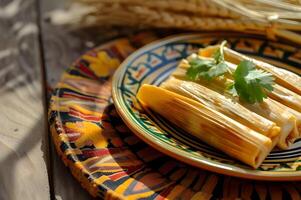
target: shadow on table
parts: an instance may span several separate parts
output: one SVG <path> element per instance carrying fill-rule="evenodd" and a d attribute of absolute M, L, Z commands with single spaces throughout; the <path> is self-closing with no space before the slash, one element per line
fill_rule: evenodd
<path fill-rule="evenodd" d="M 39 159 L 32 159 L 32 157 L 42 155 L 38 153 L 34 154 L 31 153 L 31 157 L 29 157 L 28 153 L 33 151 L 38 151 L 35 149 L 37 144 L 42 144 L 40 148 L 43 153 L 43 159 L 48 167 L 48 145 L 46 140 L 47 136 L 40 133 L 47 134 L 45 130 L 41 130 L 41 124 L 44 124 L 44 120 L 41 116 L 36 124 L 28 133 L 24 133 L 24 136 L 20 142 L 15 149 L 12 149 L 7 145 L 0 141 L 0 146 L 1 152 L 10 152 L 0 159 L 0 175 L 1 179 L 0 184 L 0 199 L 36 199 L 45 198 L 44 194 L 38 194 L 36 188 L 36 184 L 45 183 L 43 179 L 48 172 L 40 170 L 45 166 L 38 166 L 45 163 L 42 162 L 38 163 L 35 162 Z M 48 192 L 48 188 L 45 184 L 45 190 L 42 192 Z M 25 186 L 24 189 L 19 188 L 26 184 L 26 188 Z M 28 181 L 28 179 L 32 179 L 32 181 Z M 25 189 L 31 191 L 25 191 Z M 31 183 L 33 185 L 28 185 Z M 38 167 L 42 167 L 38 169 Z"/>

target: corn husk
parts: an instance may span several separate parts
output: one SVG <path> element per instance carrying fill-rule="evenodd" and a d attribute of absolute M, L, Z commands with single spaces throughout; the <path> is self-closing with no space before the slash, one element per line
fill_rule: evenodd
<path fill-rule="evenodd" d="M 291 131 L 289 135 L 285 136 L 286 135 L 280 135 L 280 137 L 278 145 L 281 149 L 286 149 L 290 147 L 294 142 L 296 140 L 301 137 L 301 113 L 298 112 L 276 101 L 272 99 L 269 101 L 273 102 L 274 105 L 279 107 L 281 109 L 287 111 L 294 116 L 295 120 L 294 125 L 295 128 Z"/>
<path fill-rule="evenodd" d="M 155 86 L 144 84 L 139 90 L 137 96 L 138 100 L 142 103 L 142 105 L 147 107 L 164 117 L 175 125 L 182 128 L 184 130 L 212 146 L 237 159 L 255 168 L 259 166 L 272 149 L 272 143 L 271 139 L 259 133 L 216 111 L 196 101 Z"/>
<path fill-rule="evenodd" d="M 284 149 L 288 148 L 291 143 L 290 141 L 295 140 L 297 135 L 298 137 L 301 123 L 294 115 L 291 110 L 284 106 L 280 106 L 269 98 L 266 98 L 263 103 L 250 104 L 239 101 L 236 101 L 240 104 L 245 107 L 249 110 L 277 124 L 281 128 L 280 133 L 280 137 L 279 141 L 277 145 L 279 148 Z M 218 78 L 213 80 L 209 82 L 200 80 L 197 81 L 198 84 L 200 84 L 229 98 L 233 98 L 231 94 L 226 90 L 227 86 L 234 82 L 231 79 L 224 77 L 222 78 Z M 184 80 L 186 79 L 186 72 L 189 66 L 188 60 L 184 59 L 180 63 L 176 70 L 172 74 L 173 77 Z"/>
<path fill-rule="evenodd" d="M 268 96 L 284 105 L 285 105 L 299 112 L 301 112 L 301 96 L 292 91 L 285 88 L 275 83 L 273 91 L 270 93 L 268 93 Z"/>
<path fill-rule="evenodd" d="M 284 110 L 286 110 L 294 116 L 296 120 L 295 127 L 297 127 L 292 133 L 288 135 L 286 142 L 286 146 L 282 139 L 280 139 L 280 143 L 282 140 L 282 147 L 288 147 L 295 140 L 300 137 L 301 123 L 300 117 L 301 107 L 301 96 L 299 95 L 301 91 L 301 77 L 296 74 L 286 70 L 278 68 L 267 63 L 250 58 L 244 55 L 225 47 L 224 50 L 226 60 L 228 65 L 233 72 L 236 68 L 236 65 L 243 60 L 247 60 L 251 61 L 256 64 L 258 68 L 269 72 L 275 76 L 276 78 L 274 87 L 273 91 L 268 93 L 268 96 L 273 99 L 280 103 L 279 106 Z M 202 56 L 211 57 L 216 50 L 220 46 L 214 45 L 216 46 L 210 46 L 199 50 L 199 55 Z"/>
<path fill-rule="evenodd" d="M 237 102 L 203 86 L 199 84 L 190 81 L 186 81 L 180 80 L 172 77 L 160 85 L 160 87 L 195 100 L 211 108 L 220 112 L 234 120 L 262 134 L 268 137 L 272 140 L 274 146 L 279 142 L 279 136 L 280 128 L 273 122 L 247 109 L 241 105 Z"/>
<path fill-rule="evenodd" d="M 276 67 L 265 62 L 260 61 L 249 57 L 239 53 L 233 50 L 226 47 L 224 47 L 225 60 L 230 62 L 234 64 L 238 64 L 243 60 L 248 60 L 254 63 L 258 68 L 268 72 L 272 74 L 275 78 L 275 82 L 279 85 L 284 87 L 300 95 L 301 95 L 301 77 L 294 73 L 287 70 Z M 212 46 L 202 49 L 200 49 L 199 54 L 200 56 L 211 57 L 216 50 L 219 46 L 215 45 L 217 46 Z"/>

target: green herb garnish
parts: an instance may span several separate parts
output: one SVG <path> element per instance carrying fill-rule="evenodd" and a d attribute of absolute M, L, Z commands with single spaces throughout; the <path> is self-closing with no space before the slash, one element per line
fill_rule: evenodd
<path fill-rule="evenodd" d="M 205 80 L 210 80 L 216 77 L 223 75 L 227 72 L 229 71 L 228 67 L 224 59 L 224 56 L 223 49 L 226 43 L 224 40 L 218 49 L 214 54 L 213 56 L 214 60 L 203 59 L 199 57 L 192 58 L 189 62 L 190 67 L 188 69 L 186 73 L 187 77 L 191 80 L 197 80 L 200 78 L 207 79 Z"/>
<path fill-rule="evenodd" d="M 223 41 L 220 46 L 214 54 L 213 57 L 216 63 L 220 63 L 225 62 L 224 56 L 224 52 L 223 50 L 227 42 L 228 41 Z"/>
<path fill-rule="evenodd" d="M 271 74 L 262 70 L 258 70 L 253 62 L 245 60 L 240 62 L 233 74 L 228 66 L 225 61 L 223 48 L 226 44 L 226 41 L 223 41 L 220 46 L 217 50 L 212 56 L 213 60 L 207 59 L 203 59 L 197 56 L 191 59 L 189 62 L 190 67 L 187 69 L 186 76 L 191 80 L 197 80 L 201 78 L 209 81 L 216 77 L 221 76 L 228 72 L 233 75 L 234 80 L 233 84 L 229 85 L 226 89 L 234 96 L 239 96 L 240 99 L 246 102 L 251 103 L 262 102 L 264 98 L 267 98 L 267 92 L 273 91 L 274 78 Z"/>
<path fill-rule="evenodd" d="M 235 94 L 236 93 L 243 100 L 249 103 L 251 103 L 262 102 L 264 98 L 267 98 L 267 92 L 269 92 L 273 90 L 274 78 L 271 74 L 262 70 L 258 70 L 253 62 L 252 62 L 245 60 L 241 62 L 240 62 L 235 71 L 233 75 L 234 77 L 234 82 L 233 86 L 229 86 L 231 92 Z"/>

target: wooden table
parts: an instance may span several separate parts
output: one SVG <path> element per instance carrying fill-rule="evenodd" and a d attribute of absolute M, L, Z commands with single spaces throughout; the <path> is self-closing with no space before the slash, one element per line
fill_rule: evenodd
<path fill-rule="evenodd" d="M 47 102 L 49 93 L 59 79 L 62 72 L 77 57 L 88 49 L 112 37 L 116 37 L 120 32 L 85 32 L 69 31 L 62 27 L 53 26 L 47 19 L 48 12 L 64 6 L 65 1 L 59 0 L 0 0 L 0 64 L 0 118 L 1 122 L 0 137 L 0 200 L 36 200 L 44 200 L 51 199 L 64 200 L 75 199 L 79 200 L 92 198 L 89 195 L 72 176 L 55 152 L 47 128 Z M 123 34 L 129 32 L 124 29 Z"/>
<path fill-rule="evenodd" d="M 51 138 L 48 132 L 47 117 L 48 100 L 52 90 L 55 86 L 64 70 L 80 55 L 91 48 L 120 35 L 132 34 L 135 30 L 122 29 L 114 30 L 97 29 L 79 31 L 69 30 L 65 27 L 55 26 L 50 23 L 48 16 L 49 12 L 63 7 L 67 0 L 0 0 L 0 121 L 0 200 L 47 200 L 51 199 L 62 200 L 86 200 L 93 199 L 72 176 L 55 152 Z M 254 189 L 264 197 L 269 191 L 277 199 L 282 192 L 277 184 L 269 186 L 257 184 Z M 294 197 L 300 197 L 298 192 L 299 186 L 293 187 L 291 182 L 283 187 Z M 226 178 L 224 184 L 230 183 L 236 187 L 238 183 L 237 179 Z M 247 192 L 250 184 L 245 183 Z M 238 194 L 238 189 L 233 192 Z M 251 192 L 244 195 L 250 196 Z"/>

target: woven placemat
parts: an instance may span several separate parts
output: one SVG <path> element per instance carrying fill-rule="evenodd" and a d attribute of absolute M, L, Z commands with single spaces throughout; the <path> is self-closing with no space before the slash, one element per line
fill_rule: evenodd
<path fill-rule="evenodd" d="M 301 184 L 297 182 L 262 182 L 240 179 L 221 175 L 201 170 L 182 163 L 160 153 L 137 138 L 125 125 L 115 110 L 111 97 L 111 80 L 113 72 L 125 58 L 139 47 L 155 39 L 153 34 L 139 34 L 135 37 L 117 39 L 92 50 L 86 53 L 73 63 L 63 75 L 61 80 L 55 89 L 51 98 L 49 112 L 49 123 L 53 140 L 58 153 L 67 167 L 69 167 L 73 175 L 79 182 L 92 196 L 107 199 L 234 199 L 238 198 L 245 199 L 300 199 Z"/>

